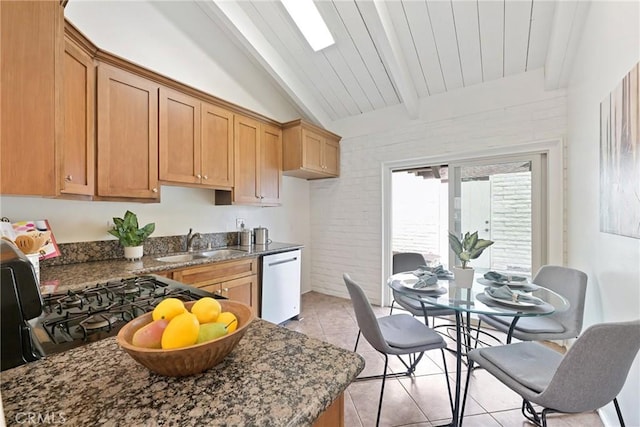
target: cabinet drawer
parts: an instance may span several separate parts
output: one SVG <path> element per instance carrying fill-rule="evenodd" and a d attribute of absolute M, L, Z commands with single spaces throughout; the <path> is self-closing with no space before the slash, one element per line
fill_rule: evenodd
<path fill-rule="evenodd" d="M 256 275 L 258 270 L 257 265 L 257 258 L 249 258 L 245 259 L 217 263 L 176 271 L 173 274 L 173 279 L 184 283 L 200 287 L 251 275 Z"/>

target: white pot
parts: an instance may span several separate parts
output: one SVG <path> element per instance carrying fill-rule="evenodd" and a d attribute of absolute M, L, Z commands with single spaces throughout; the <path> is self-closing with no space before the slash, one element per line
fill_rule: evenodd
<path fill-rule="evenodd" d="M 128 260 L 134 260 L 141 259 L 143 255 L 143 245 L 139 245 L 141 246 L 131 247 L 124 247 L 124 258 Z"/>
<path fill-rule="evenodd" d="M 473 268 L 466 268 L 454 267 L 453 269 L 455 284 L 459 287 L 464 287 L 468 288 L 472 287 L 475 272 Z"/>

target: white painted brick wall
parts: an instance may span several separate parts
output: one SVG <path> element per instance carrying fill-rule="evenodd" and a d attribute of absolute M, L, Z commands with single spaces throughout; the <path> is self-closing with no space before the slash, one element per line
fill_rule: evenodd
<path fill-rule="evenodd" d="M 556 97 L 435 122 L 419 122 L 391 132 L 347 138 L 341 140 L 341 174 L 339 178 L 311 182 L 311 281 L 313 290 L 332 295 L 348 297 L 342 276 L 345 272 L 362 285 L 372 303 L 380 304 L 382 292 L 382 214 L 381 163 L 388 161 L 460 153 L 471 150 L 510 146 L 529 142 L 562 137 L 565 133 L 567 124 L 566 97 L 562 92 Z"/>

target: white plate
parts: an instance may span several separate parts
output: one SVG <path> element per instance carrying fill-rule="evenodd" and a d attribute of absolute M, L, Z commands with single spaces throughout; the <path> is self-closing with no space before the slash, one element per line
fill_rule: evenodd
<path fill-rule="evenodd" d="M 479 278 L 478 277 L 477 282 L 485 286 L 502 286 L 507 285 L 512 288 L 522 288 L 529 287 L 530 285 L 528 281 L 514 282 L 498 282 L 490 280 L 483 278 Z"/>
<path fill-rule="evenodd" d="M 485 295 L 490 299 L 496 302 L 511 306 L 520 307 L 533 307 L 537 305 L 536 303 L 521 302 L 503 299 L 493 297 L 485 291 Z"/>
<path fill-rule="evenodd" d="M 419 278 L 406 278 L 402 280 L 402 282 L 403 286 L 414 291 L 423 292 L 432 292 L 439 289 L 440 287 L 438 283 L 424 287 L 420 288 L 414 288 L 414 285 L 418 282 Z"/>

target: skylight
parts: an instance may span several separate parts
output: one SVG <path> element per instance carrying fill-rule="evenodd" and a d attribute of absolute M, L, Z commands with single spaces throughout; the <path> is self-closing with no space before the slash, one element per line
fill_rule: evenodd
<path fill-rule="evenodd" d="M 322 18 L 313 0 L 281 0 L 283 5 L 298 27 L 312 48 L 316 52 L 334 44 L 335 42 L 326 24 Z"/>

